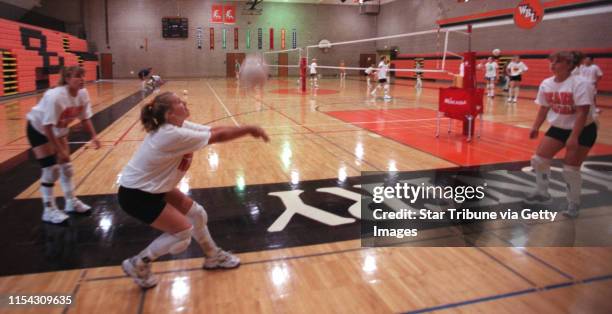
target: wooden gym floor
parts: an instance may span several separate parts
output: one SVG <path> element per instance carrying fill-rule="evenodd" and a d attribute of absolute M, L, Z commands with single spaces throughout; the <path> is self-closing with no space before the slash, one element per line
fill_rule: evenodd
<path fill-rule="evenodd" d="M 598 141 L 589 159 L 594 171 L 585 184 L 589 194 L 579 219 L 511 225 L 493 222 L 474 237 L 464 229 L 453 227 L 425 230 L 416 238 L 382 248 L 361 247 L 358 216 L 350 209 L 357 203 L 361 171 L 405 171 L 421 173 L 462 166 L 498 170 L 527 165 L 536 143 L 525 136 L 535 116 L 534 91 L 523 89 L 518 105 L 507 105 L 501 93 L 487 104 L 482 138 L 466 144 L 458 124 L 438 139 L 433 136 L 439 84 L 429 83 L 419 93 L 405 80 L 393 85 L 391 102 L 368 96 L 365 82 L 351 76 L 344 82 L 323 78 L 320 89 L 301 96 L 294 79 L 269 80 L 262 95 L 242 91 L 233 79 L 198 79 L 170 80 L 160 91 L 188 91 L 187 98 L 193 121 L 213 125 L 261 124 L 272 137 L 268 144 L 248 138 L 199 150 L 180 188 L 205 206 L 210 216 L 211 233 L 223 248 L 238 252 L 244 264 L 236 270 L 207 272 L 201 269 L 202 255 L 194 243 L 186 253 L 158 261 L 153 269 L 161 278 L 159 286 L 144 292 L 120 271 L 120 261 L 144 248 L 158 233 L 125 215 L 116 203 L 117 177 L 145 135 L 138 122 L 139 106 L 155 95 L 143 95 L 136 80 L 105 81 L 87 85 L 95 112 L 94 120 L 103 147 L 97 150 L 75 142 L 72 157 L 78 196 L 95 207 L 92 214 L 72 216 L 65 227 L 42 224 L 38 184 L 39 168 L 27 155 L 28 144 L 25 138 L 25 115 L 42 94 L 2 101 L 0 108 L 0 139 L 3 176 L 1 198 L 3 256 L 0 283 L 0 295 L 66 294 L 74 296 L 74 304 L 66 307 L 16 307 L 0 304 L 0 313 L 303 313 L 312 312 L 349 313 L 431 312 L 448 313 L 612 313 L 612 243 L 611 180 L 608 174 L 612 167 L 612 96 L 602 96 L 598 99 L 602 109 Z M 526 247 L 515 242 L 580 246 L 593 237 L 608 247 Z M 467 247 L 433 247 L 440 238 L 467 243 Z M 73 142 L 84 141 L 75 125 Z M 312 217 L 299 214 L 311 210 Z M 545 242 L 551 237 L 562 242 Z"/>

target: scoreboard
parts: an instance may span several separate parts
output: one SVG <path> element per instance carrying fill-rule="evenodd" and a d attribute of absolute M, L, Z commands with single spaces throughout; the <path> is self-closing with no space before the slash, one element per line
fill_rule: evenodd
<path fill-rule="evenodd" d="M 188 38 L 188 19 L 179 17 L 163 17 L 162 20 L 162 38 Z"/>

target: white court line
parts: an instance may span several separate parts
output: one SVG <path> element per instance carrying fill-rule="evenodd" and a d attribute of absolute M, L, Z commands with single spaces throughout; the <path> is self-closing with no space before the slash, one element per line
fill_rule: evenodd
<path fill-rule="evenodd" d="M 216 92 L 209 83 L 210 82 L 206 81 L 207 86 L 209 87 L 218 101 L 223 107 L 227 115 L 228 116 L 230 117 L 236 126 L 240 126 L 240 125 L 233 116 L 228 109 L 224 103 L 220 98 Z"/>
<path fill-rule="evenodd" d="M 330 126 L 350 124 L 369 124 L 386 123 L 403 122 L 407 122 L 430 121 L 435 121 L 437 118 L 425 118 L 421 119 L 411 119 L 393 120 L 373 121 L 355 122 L 335 123 L 313 124 L 302 124 L 292 125 L 270 126 L 266 126 L 265 129 L 284 128 L 289 128 L 297 126 L 307 127 L 318 126 Z M 442 118 L 443 119 L 446 117 Z"/>

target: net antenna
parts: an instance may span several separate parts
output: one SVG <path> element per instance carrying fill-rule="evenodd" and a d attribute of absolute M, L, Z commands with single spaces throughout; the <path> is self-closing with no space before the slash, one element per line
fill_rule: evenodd
<path fill-rule="evenodd" d="M 337 46 L 347 45 L 351 44 L 371 42 L 421 36 L 428 35 L 437 35 L 438 39 L 442 35 L 444 35 L 444 41 L 443 50 L 438 54 L 442 56 L 441 64 L 437 65 L 435 69 L 413 68 L 411 69 L 399 68 L 390 69 L 387 71 L 394 72 L 423 72 L 440 73 L 451 72 L 446 69 L 446 60 L 447 56 L 463 57 L 461 54 L 453 52 L 448 49 L 449 35 L 451 33 L 456 33 L 470 38 L 471 34 L 465 31 L 435 28 L 431 30 L 399 34 L 370 38 L 337 42 L 325 42 L 322 47 L 321 43 L 306 46 L 305 60 L 310 60 L 311 50 L 318 48 L 324 48 L 328 49 Z M 340 67 L 336 66 L 317 65 L 317 68 L 328 69 L 340 69 Z M 344 69 L 361 71 L 367 68 L 355 67 L 343 67 Z"/>

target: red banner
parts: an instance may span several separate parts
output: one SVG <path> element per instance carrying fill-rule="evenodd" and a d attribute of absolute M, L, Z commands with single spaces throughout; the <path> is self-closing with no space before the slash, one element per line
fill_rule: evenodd
<path fill-rule="evenodd" d="M 543 18 L 544 14 L 544 10 L 542 5 L 539 0 L 522 0 L 519 4 L 515 9 L 514 14 L 514 20 L 516 25 L 521 28 L 526 29 L 530 29 L 536 26 Z"/>
<path fill-rule="evenodd" d="M 212 26 L 210 29 L 210 50 L 213 50 L 214 48 L 214 29 Z"/>
<path fill-rule="evenodd" d="M 234 28 L 234 49 L 239 49 L 239 35 L 238 28 Z"/>
<path fill-rule="evenodd" d="M 224 10 L 223 5 L 219 4 L 214 4 L 212 5 L 211 14 L 211 23 L 223 23 L 223 14 Z"/>
<path fill-rule="evenodd" d="M 269 30 L 270 39 L 269 42 L 270 46 L 270 50 L 273 50 L 274 48 L 274 30 L 275 29 L 271 28 Z"/>
<path fill-rule="evenodd" d="M 285 49 L 286 47 L 286 31 L 285 29 L 281 29 L 281 49 Z"/>
<path fill-rule="evenodd" d="M 223 5 L 223 23 L 228 24 L 235 24 L 236 22 L 236 5 Z"/>

